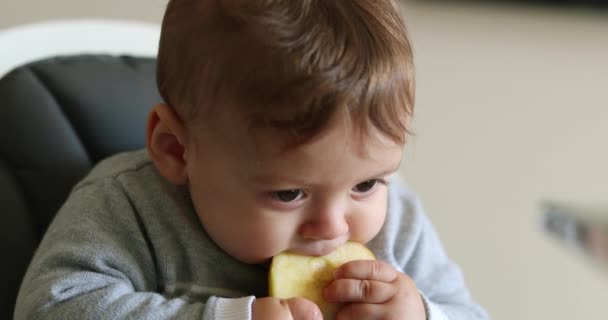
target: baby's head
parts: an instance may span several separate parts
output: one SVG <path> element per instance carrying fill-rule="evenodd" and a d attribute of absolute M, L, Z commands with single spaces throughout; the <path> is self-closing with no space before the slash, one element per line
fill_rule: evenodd
<path fill-rule="evenodd" d="M 390 0 L 363 0 L 341 1 L 315 0 L 170 0 L 163 23 L 158 59 L 158 87 L 166 104 L 157 105 L 150 114 L 147 136 L 148 150 L 160 173 L 172 183 L 187 185 L 196 211 L 205 230 L 220 247 L 237 259 L 249 263 L 262 262 L 284 250 L 313 255 L 325 254 L 348 240 L 367 242 L 377 234 L 384 222 L 387 197 L 386 181 L 398 168 L 414 104 L 413 60 L 410 46 L 397 4 Z"/>

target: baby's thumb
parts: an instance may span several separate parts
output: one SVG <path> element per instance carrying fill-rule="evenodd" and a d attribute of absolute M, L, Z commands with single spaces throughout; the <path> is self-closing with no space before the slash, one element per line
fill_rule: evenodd
<path fill-rule="evenodd" d="M 322 320 L 323 318 L 319 308 L 315 303 L 309 300 L 304 298 L 299 298 L 297 297 L 288 299 L 287 301 L 293 320 Z"/>

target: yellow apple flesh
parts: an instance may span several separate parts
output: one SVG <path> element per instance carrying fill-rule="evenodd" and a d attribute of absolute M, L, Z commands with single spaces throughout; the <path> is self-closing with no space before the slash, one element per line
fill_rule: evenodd
<path fill-rule="evenodd" d="M 339 306 L 325 301 L 322 297 L 322 291 L 333 279 L 334 270 L 344 263 L 355 260 L 375 260 L 373 253 L 362 244 L 355 242 L 347 242 L 336 250 L 324 256 L 306 256 L 288 252 L 281 253 L 275 256 L 272 261 L 269 274 L 269 295 L 272 297 L 283 298 L 302 297 L 310 300 L 318 305 L 323 315 L 323 320 L 331 320 L 335 318 L 335 314 Z"/>

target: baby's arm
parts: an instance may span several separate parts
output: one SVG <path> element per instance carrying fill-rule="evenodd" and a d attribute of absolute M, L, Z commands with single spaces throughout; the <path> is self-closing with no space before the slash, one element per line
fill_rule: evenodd
<path fill-rule="evenodd" d="M 416 242 L 416 246 L 411 257 L 404 267 L 405 273 L 413 279 L 421 292 L 427 313 L 429 319 L 470 320 L 485 320 L 490 318 L 473 300 L 466 286 L 460 270 L 446 255 L 433 228 L 424 216 L 422 229 Z"/>
<path fill-rule="evenodd" d="M 487 314 L 471 297 L 459 268 L 447 256 L 437 234 L 423 210 L 419 200 L 396 180 L 389 195 L 389 213 L 384 233 L 381 237 L 377 237 L 371 244 L 375 250 L 387 252 L 387 261 L 397 266 L 409 277 L 413 280 L 422 295 L 428 318 L 434 320 L 485 320 L 490 318 Z"/>
<path fill-rule="evenodd" d="M 146 238 L 144 227 L 120 188 L 110 183 L 100 185 L 84 186 L 76 190 L 61 210 L 47 232 L 35 255 L 22 284 L 15 311 L 15 319 L 204 319 L 223 318 L 222 312 L 237 312 L 232 319 L 248 319 L 253 297 L 238 299 L 213 298 L 206 301 L 189 301 L 183 298 L 160 294 L 164 284 L 157 281 L 157 261 L 152 253 L 150 240 Z"/>

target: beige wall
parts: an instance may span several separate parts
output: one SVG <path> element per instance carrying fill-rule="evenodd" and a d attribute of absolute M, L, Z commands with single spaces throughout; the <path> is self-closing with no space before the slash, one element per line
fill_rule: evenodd
<path fill-rule="evenodd" d="M 567 200 L 588 203 L 608 203 L 608 153 L 606 139 L 608 135 L 608 15 L 490 7 L 473 7 L 459 8 L 454 6 L 411 4 L 406 13 L 415 45 L 418 74 L 418 99 L 415 129 L 417 134 L 407 150 L 402 173 L 422 198 L 451 256 L 462 266 L 473 293 L 489 310 L 495 319 L 602 319 L 608 315 L 608 280 L 605 273 L 543 234 L 539 226 L 539 202 L 545 199 Z M 57 1 L 1 0 L 0 5 L 0 29 L 27 22 L 61 18 L 121 18 L 159 22 L 165 0 Z"/>
<path fill-rule="evenodd" d="M 473 292 L 497 319 L 603 319 L 608 317 L 608 281 L 606 275 L 576 253 L 564 249 L 560 243 L 542 233 L 539 221 L 539 202 L 549 199 L 608 206 L 608 12 L 602 15 L 586 13 L 480 7 L 459 8 L 445 5 L 415 5 L 407 13 L 415 47 L 418 70 L 416 136 L 406 153 L 402 173 L 422 198 L 450 254 L 463 268 Z"/>
<path fill-rule="evenodd" d="M 57 0 L 51 1 L 29 0 L 0 0 L 0 30 L 9 27 L 25 23 L 35 22 L 53 19 L 96 18 L 127 19 L 134 19 L 149 22 L 157 22 L 161 20 L 166 0 L 110 0 L 106 1 L 76 0 Z"/>

